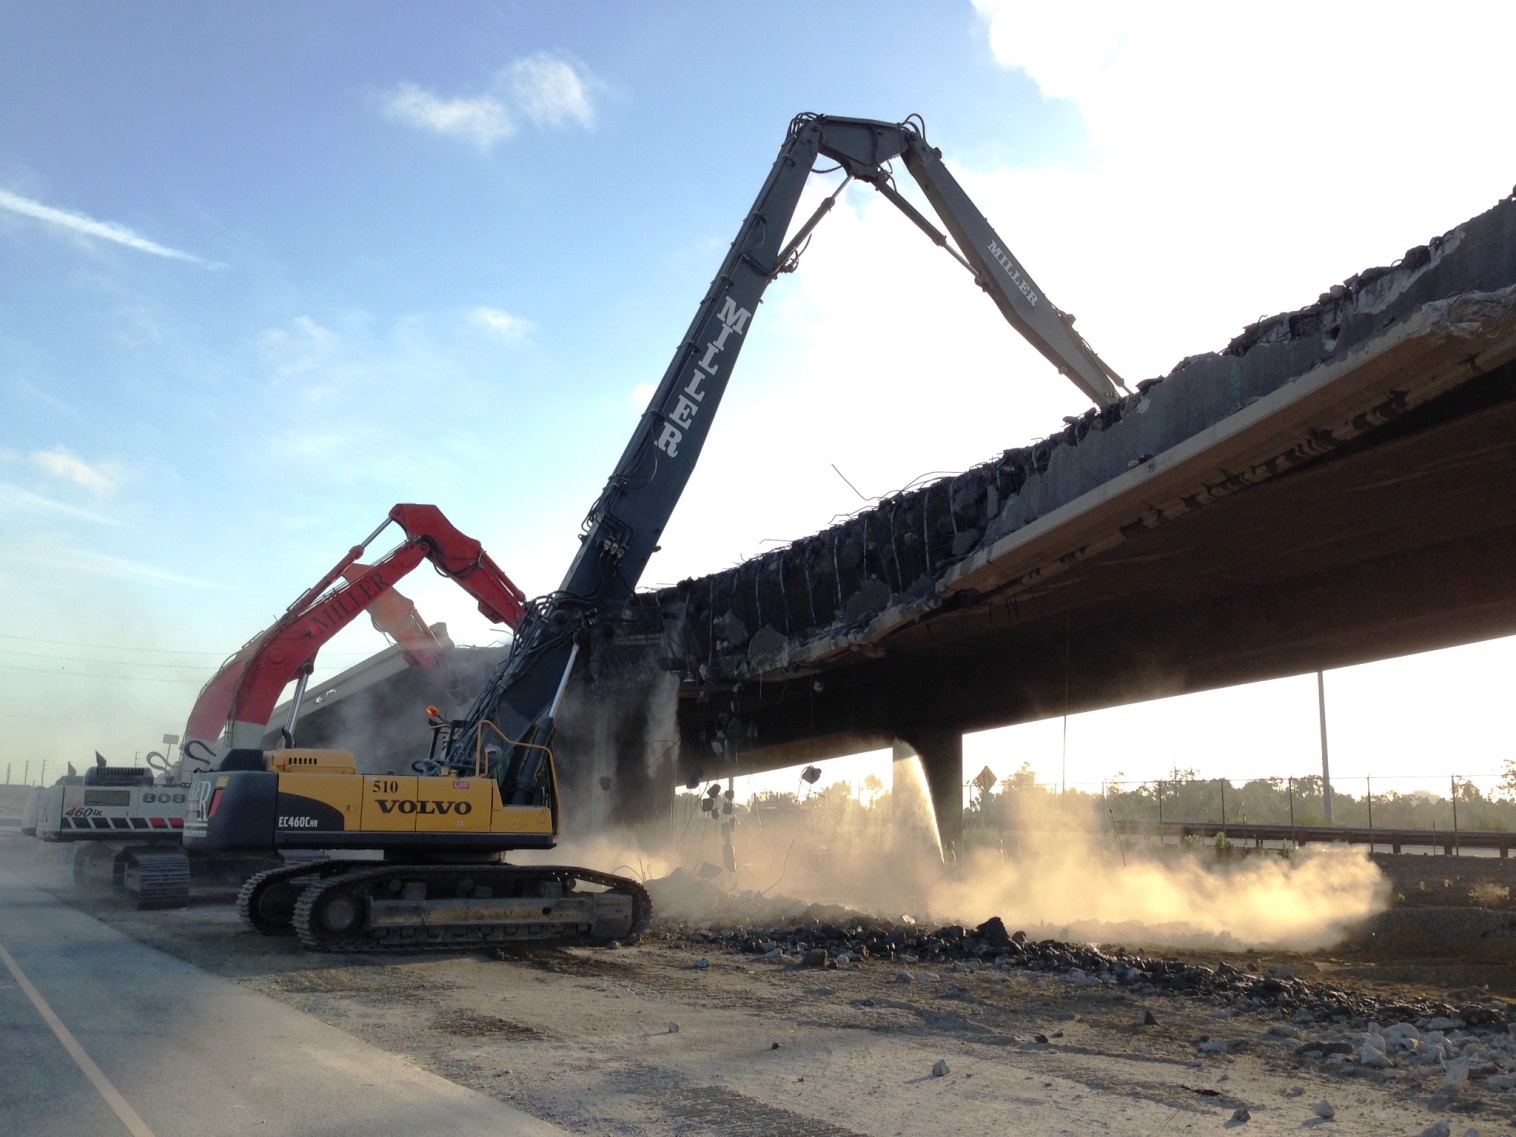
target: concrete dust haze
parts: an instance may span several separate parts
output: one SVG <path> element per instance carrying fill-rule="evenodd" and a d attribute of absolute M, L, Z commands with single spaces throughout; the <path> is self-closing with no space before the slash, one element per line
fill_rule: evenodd
<path fill-rule="evenodd" d="M 1022 801 L 1005 833 L 971 834 L 961 864 L 944 864 L 920 760 L 896 761 L 893 788 L 858 800 L 844 784 L 813 793 L 802 803 L 787 794 L 758 795 L 725 814 L 719 794 L 710 810 L 701 809 L 699 794 L 678 794 L 668 819 L 570 840 L 545 859 L 612 870 L 659 882 L 653 889 L 659 917 L 676 921 L 765 924 L 809 916 L 838 921 L 846 908 L 877 916 L 973 926 L 995 915 L 1032 937 L 1226 949 L 1254 946 L 1308 950 L 1338 943 L 1353 924 L 1385 909 L 1390 886 L 1363 851 L 1309 847 L 1286 858 L 1276 853 L 1245 855 L 1239 847 L 1221 856 L 1210 842 L 1194 848 L 1132 844 L 1122 848 L 1091 802 L 1039 792 Z M 735 872 L 723 867 L 728 822 Z M 840 908 L 817 912 L 815 904 Z"/>
<path fill-rule="evenodd" d="M 1036 925 L 1057 938 L 1144 942 L 1175 946 L 1276 947 L 1306 950 L 1337 944 L 1352 925 L 1386 908 L 1390 886 L 1364 851 L 1355 848 L 1309 847 L 1286 858 L 1274 853 L 1244 855 L 1239 847 L 1222 856 L 1210 842 L 1193 849 L 1138 844 L 1122 849 L 1109 829 L 1102 832 L 1086 802 L 1063 807 L 1051 796 L 1037 807 L 1019 811 L 1015 829 L 1024 836 L 1002 857 L 998 850 L 980 850 L 934 888 L 929 899 L 933 915 L 977 922 L 997 913 L 1009 923 Z"/>

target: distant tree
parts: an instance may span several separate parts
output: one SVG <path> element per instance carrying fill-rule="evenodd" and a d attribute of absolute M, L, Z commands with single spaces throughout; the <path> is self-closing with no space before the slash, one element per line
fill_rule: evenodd
<path fill-rule="evenodd" d="M 1004 791 L 1011 792 L 1018 792 L 1033 789 L 1036 785 L 1036 777 L 1029 761 L 1023 761 L 1015 773 L 1002 780 L 1001 786 Z"/>
<path fill-rule="evenodd" d="M 834 782 L 810 795 L 808 800 L 822 801 L 836 803 L 852 800 L 854 796 L 854 787 L 849 781 Z"/>
<path fill-rule="evenodd" d="M 1507 801 L 1516 801 L 1516 758 L 1507 758 L 1503 762 L 1503 772 L 1498 784 L 1497 796 L 1501 799 Z"/>

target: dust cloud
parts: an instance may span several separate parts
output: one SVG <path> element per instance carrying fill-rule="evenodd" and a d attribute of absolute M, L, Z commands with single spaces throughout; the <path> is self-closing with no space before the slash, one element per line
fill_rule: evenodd
<path fill-rule="evenodd" d="M 1247 854 L 1236 848 L 1218 850 L 1213 843 L 1191 848 L 1149 845 L 1120 846 L 1111 832 L 1079 823 L 1081 810 L 1061 819 L 1056 801 L 1017 819 L 1023 836 L 1012 852 L 979 849 L 932 891 L 930 902 L 934 915 L 978 923 L 994 914 L 1019 924 L 1037 925 L 1057 938 L 1229 948 L 1264 947 L 1309 950 L 1334 945 L 1355 924 L 1385 909 L 1390 885 L 1364 851 L 1352 848 L 1308 847 L 1286 858 L 1277 852 Z"/>
<path fill-rule="evenodd" d="M 668 819 L 567 842 L 546 859 L 612 870 L 648 881 L 661 919 L 687 923 L 766 924 L 810 918 L 838 921 L 851 912 L 897 920 L 976 925 L 994 915 L 1035 937 L 1172 947 L 1316 949 L 1338 943 L 1353 925 L 1385 908 L 1390 886 L 1362 851 L 1324 847 L 1257 853 L 1205 843 L 1188 847 L 1119 842 L 1088 799 L 1066 802 L 1041 791 L 1020 802 L 1003 834 L 969 831 L 961 864 L 939 850 L 924 778 L 915 759 L 896 763 L 893 790 L 859 801 L 846 786 L 832 786 L 799 802 L 792 794 L 759 795 L 725 813 L 720 795 L 704 810 L 699 794 L 676 794 Z M 733 848 L 730 869 L 723 852 L 728 840 Z"/>

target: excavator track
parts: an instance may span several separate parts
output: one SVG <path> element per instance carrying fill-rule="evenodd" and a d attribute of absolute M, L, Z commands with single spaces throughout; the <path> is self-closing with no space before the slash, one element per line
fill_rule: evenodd
<path fill-rule="evenodd" d="M 306 886 L 294 908 L 293 927 L 307 950 L 330 952 L 444 950 L 525 942 L 630 940 L 645 930 L 652 917 L 652 902 L 645 888 L 635 880 L 582 867 L 493 865 L 387 865 L 336 876 Z M 579 883 L 602 887 L 603 893 L 574 892 Z"/>
<path fill-rule="evenodd" d="M 117 855 L 115 866 L 116 881 L 135 899 L 138 908 L 143 910 L 182 907 L 188 904 L 190 875 L 189 860 L 183 850 L 140 846 L 125 849 Z"/>
<path fill-rule="evenodd" d="M 278 867 L 257 874 L 247 879 L 240 889 L 236 901 L 236 912 L 245 925 L 263 935 L 293 935 L 293 917 L 301 885 L 298 878 L 309 876 L 316 878 L 368 867 L 377 862 L 326 859 Z"/>

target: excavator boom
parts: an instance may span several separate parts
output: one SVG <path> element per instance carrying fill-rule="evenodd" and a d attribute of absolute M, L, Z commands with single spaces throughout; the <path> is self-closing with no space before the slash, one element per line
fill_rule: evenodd
<path fill-rule="evenodd" d="M 393 506 L 386 520 L 286 609 L 281 617 L 232 656 L 205 685 L 190 712 L 181 752 L 196 758 L 202 748 L 213 753 L 224 733 L 226 750 L 257 747 L 279 697 L 290 680 L 308 673 L 320 648 L 361 613 L 373 606 L 377 625 L 400 641 L 412 662 L 436 667 L 443 647 L 403 598 L 393 591 L 395 584 L 425 559 L 471 594 L 485 618 L 515 629 L 525 614 L 525 597 L 475 540 L 457 530 L 436 506 L 404 503 Z M 372 565 L 358 564 L 358 558 L 390 523 L 399 524 L 407 540 Z"/>

